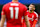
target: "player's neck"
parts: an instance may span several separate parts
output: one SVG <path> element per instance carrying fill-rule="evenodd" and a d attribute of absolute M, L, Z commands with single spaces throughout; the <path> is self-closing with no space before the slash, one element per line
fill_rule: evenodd
<path fill-rule="evenodd" d="M 33 9 L 32 11 L 29 10 L 30 13 L 33 13 Z"/>
<path fill-rule="evenodd" d="M 18 0 L 12 0 L 12 2 L 18 2 Z"/>

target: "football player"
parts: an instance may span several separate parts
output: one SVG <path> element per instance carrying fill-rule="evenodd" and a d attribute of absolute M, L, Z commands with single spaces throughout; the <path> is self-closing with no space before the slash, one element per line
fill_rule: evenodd
<path fill-rule="evenodd" d="M 6 27 L 22 27 L 22 23 L 21 22 L 22 16 L 24 16 L 27 27 L 31 27 L 30 26 L 27 16 L 27 12 L 26 14 L 27 9 L 25 5 L 24 5 L 19 2 L 17 1 L 19 0 L 12 0 L 12 2 L 10 2 L 4 5 L 2 9 L 1 16 L 1 27 L 3 27 L 5 19 L 6 17 L 7 25 Z"/>
<path fill-rule="evenodd" d="M 30 27 L 35 27 L 36 24 L 38 20 L 38 14 L 34 11 L 35 9 L 35 5 L 34 4 L 30 4 L 29 6 L 29 10 L 27 12 L 27 16 L 30 22 Z"/>

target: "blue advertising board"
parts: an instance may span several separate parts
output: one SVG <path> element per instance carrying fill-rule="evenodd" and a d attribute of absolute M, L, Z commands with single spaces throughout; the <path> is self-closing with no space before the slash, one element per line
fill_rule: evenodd
<path fill-rule="evenodd" d="M 24 4 L 28 4 L 32 3 L 36 4 L 40 4 L 40 0 L 20 0 L 18 1 Z M 0 4 L 5 4 L 12 1 L 13 0 L 0 0 Z"/>

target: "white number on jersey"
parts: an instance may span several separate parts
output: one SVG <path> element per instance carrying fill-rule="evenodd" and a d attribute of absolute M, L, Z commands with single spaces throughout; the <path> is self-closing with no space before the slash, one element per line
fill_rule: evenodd
<path fill-rule="evenodd" d="M 14 14 L 13 9 L 15 8 L 11 7 L 9 8 L 10 12 L 11 19 L 13 19 L 14 16 L 12 15 L 14 15 L 13 12 Z M 18 15 L 19 7 L 15 7 L 16 12 L 15 13 L 15 19 L 18 19 Z"/>

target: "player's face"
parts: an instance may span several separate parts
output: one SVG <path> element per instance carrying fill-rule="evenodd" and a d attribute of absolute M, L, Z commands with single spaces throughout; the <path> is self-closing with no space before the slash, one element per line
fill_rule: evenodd
<path fill-rule="evenodd" d="M 34 4 L 33 6 L 32 3 L 29 7 L 29 10 L 35 10 Z"/>

